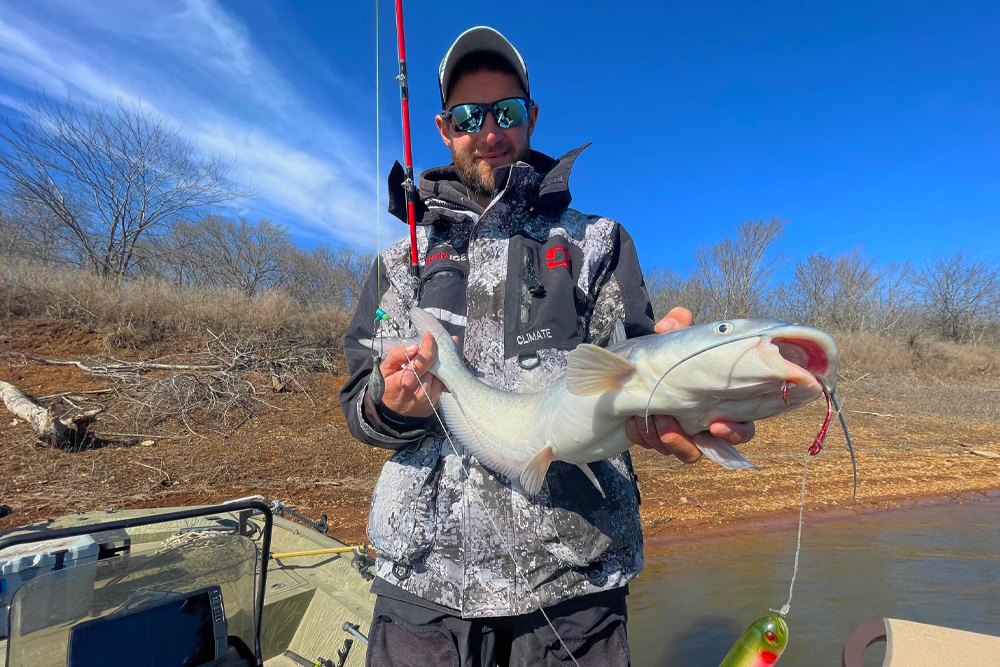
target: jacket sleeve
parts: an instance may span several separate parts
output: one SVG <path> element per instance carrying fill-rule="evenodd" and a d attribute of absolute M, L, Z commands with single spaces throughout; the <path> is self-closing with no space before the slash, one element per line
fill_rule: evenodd
<path fill-rule="evenodd" d="M 370 349 L 361 344 L 360 340 L 373 338 L 375 314 L 380 305 L 379 285 L 386 286 L 388 291 L 393 289 L 381 261 L 376 261 L 368 276 L 353 317 L 344 338 L 344 354 L 347 362 L 349 377 L 340 392 L 339 399 L 349 430 L 354 437 L 363 443 L 378 447 L 396 450 L 417 443 L 428 430 L 434 426 L 433 418 L 414 418 L 402 416 L 380 405 L 376 405 L 368 394 L 367 387 L 374 363 Z"/>
<path fill-rule="evenodd" d="M 654 333 L 654 314 L 640 266 L 634 242 L 623 226 L 617 225 L 605 270 L 597 282 L 595 299 L 589 327 L 589 341 L 599 345 L 606 345 L 611 336 L 616 320 L 622 319 L 628 339 Z"/>

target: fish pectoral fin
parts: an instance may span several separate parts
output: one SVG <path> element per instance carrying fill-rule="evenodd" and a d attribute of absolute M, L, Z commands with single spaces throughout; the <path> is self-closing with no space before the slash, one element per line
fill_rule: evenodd
<path fill-rule="evenodd" d="M 607 497 L 601 486 L 599 481 L 593 471 L 588 464 L 576 464 L 590 480 L 601 494 L 602 498 L 606 499 Z"/>
<path fill-rule="evenodd" d="M 528 496 L 532 497 L 538 494 L 544 484 L 545 476 L 550 465 L 554 458 L 554 452 L 551 445 L 546 445 L 528 461 L 519 477 L 519 481 L 522 487 Z"/>
<path fill-rule="evenodd" d="M 566 383 L 567 390 L 572 394 L 583 397 L 621 389 L 635 376 L 637 369 L 631 362 L 603 348 L 589 344 L 582 344 L 570 352 L 567 360 Z"/>
<path fill-rule="evenodd" d="M 744 457 L 731 445 L 717 437 L 707 432 L 703 432 L 693 435 L 694 442 L 706 457 L 728 469 L 741 469 L 750 468 L 758 470 L 761 469 L 750 462 Z"/>

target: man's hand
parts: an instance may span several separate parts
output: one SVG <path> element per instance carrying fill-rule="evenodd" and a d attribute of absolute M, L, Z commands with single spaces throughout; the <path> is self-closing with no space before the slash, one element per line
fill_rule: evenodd
<path fill-rule="evenodd" d="M 443 383 L 433 375 L 428 372 L 436 357 L 436 343 L 431 335 L 427 332 L 419 346 L 415 343 L 405 347 L 397 347 L 390 349 L 380 368 L 385 381 L 385 391 L 381 403 L 397 414 L 412 417 L 427 417 L 433 414 L 432 405 L 437 405 L 439 395 L 444 389 Z M 420 383 L 414 375 L 414 370 L 420 378 Z"/>
<path fill-rule="evenodd" d="M 630 441 L 643 447 L 653 449 L 665 455 L 673 455 L 685 463 L 694 463 L 702 457 L 702 453 L 695 444 L 692 437 L 684 433 L 677 421 L 673 417 L 665 415 L 651 415 L 646 425 L 641 417 L 631 417 L 626 423 L 626 434 Z M 737 445 L 753 438 L 755 431 L 753 422 L 742 423 L 723 421 L 717 421 L 710 425 L 709 434 L 731 445 Z M 690 311 L 680 306 L 671 310 L 655 327 L 656 334 L 690 327 L 693 323 L 693 317 Z"/>

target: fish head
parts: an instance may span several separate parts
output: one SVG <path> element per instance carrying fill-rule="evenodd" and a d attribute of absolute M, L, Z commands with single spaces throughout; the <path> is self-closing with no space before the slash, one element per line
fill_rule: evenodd
<path fill-rule="evenodd" d="M 760 618 L 752 624 L 748 632 L 753 638 L 757 653 L 764 664 L 772 664 L 778 660 L 786 647 L 788 640 L 788 627 L 782 616 L 771 615 Z"/>
<path fill-rule="evenodd" d="M 694 406 L 702 406 L 718 415 L 729 415 L 744 420 L 769 417 L 803 405 L 821 396 L 824 388 L 831 392 L 835 389 L 838 352 L 831 335 L 818 329 L 774 320 L 736 319 L 691 327 L 650 337 L 649 343 L 639 353 L 645 363 L 639 364 L 642 383 L 652 391 L 651 412 L 657 413 L 658 397 L 682 395 Z"/>

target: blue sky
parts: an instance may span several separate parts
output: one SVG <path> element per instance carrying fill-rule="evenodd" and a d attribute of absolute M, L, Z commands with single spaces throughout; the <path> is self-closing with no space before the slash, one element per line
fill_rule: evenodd
<path fill-rule="evenodd" d="M 438 107 L 436 66 L 453 38 L 471 25 L 492 24 L 512 40 L 528 61 L 533 96 L 542 110 L 532 146 L 555 156 L 591 140 L 571 179 L 575 208 L 621 220 L 636 238 L 643 264 L 688 269 L 695 247 L 718 239 L 746 218 L 790 218 L 780 250 L 799 258 L 814 252 L 833 254 L 857 247 L 885 263 L 963 250 L 1000 255 L 1000 48 L 1000 3 L 896 2 L 682 3 L 608 0 L 522 3 L 463 3 L 405 0 L 415 159 L 418 170 L 450 161 L 432 123 Z M 173 120 L 202 150 L 233 156 L 260 194 L 241 212 L 286 223 L 304 246 L 323 242 L 374 248 L 376 128 L 375 2 L 366 1 L 165 0 L 157 3 L 126 0 L 0 0 L 0 104 L 13 108 L 40 89 L 58 98 L 69 93 L 89 103 L 135 98 Z M 392 3 L 379 1 L 381 170 L 402 155 Z M 382 243 L 405 235 L 402 224 L 383 214 L 380 223 Z"/>

